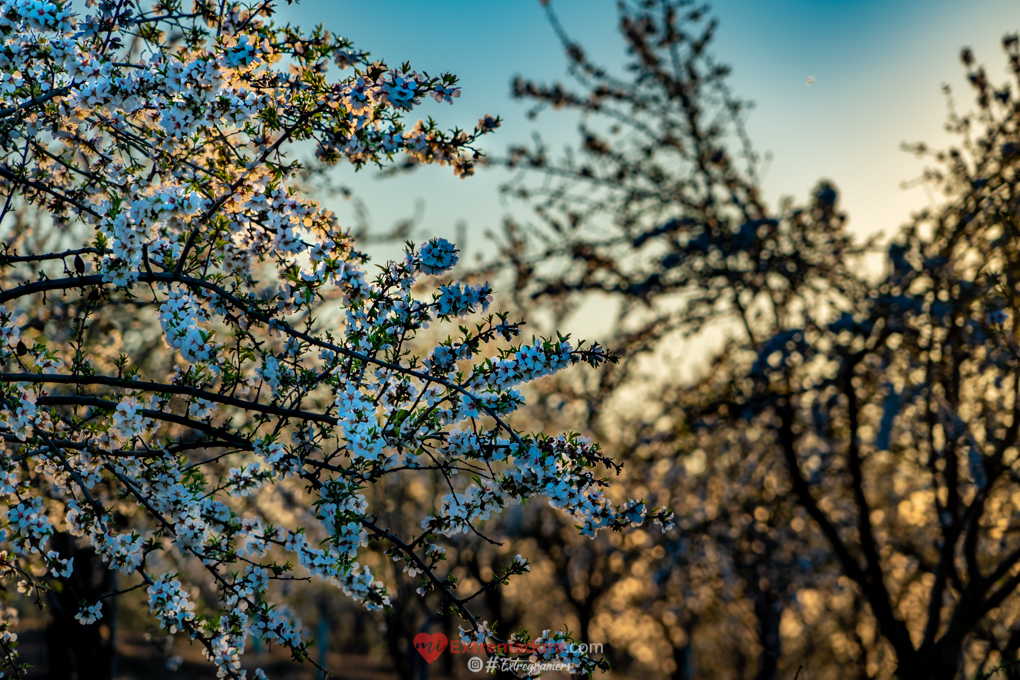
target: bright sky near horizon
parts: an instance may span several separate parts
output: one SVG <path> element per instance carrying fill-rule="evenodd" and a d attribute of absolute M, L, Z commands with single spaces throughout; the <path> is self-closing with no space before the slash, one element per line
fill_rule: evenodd
<path fill-rule="evenodd" d="M 854 230 L 861 235 L 881 230 L 888 234 L 931 199 L 923 188 L 903 190 L 900 183 L 918 177 L 925 164 L 900 150 L 901 142 L 923 141 L 936 146 L 946 144 L 944 82 L 952 85 L 959 110 L 969 110 L 972 100 L 958 56 L 961 46 L 971 46 L 996 84 L 1006 80 L 1000 37 L 1020 29 L 1020 0 L 768 0 L 718 0 L 712 7 L 721 24 L 713 48 L 717 60 L 732 65 L 731 87 L 736 94 L 757 104 L 747 124 L 757 150 L 774 156 L 765 179 L 766 196 L 773 201 L 785 194 L 802 199 L 819 178 L 832 179 L 839 187 Z M 283 9 L 281 17 L 307 27 L 319 22 L 391 64 L 410 61 L 417 70 L 457 73 L 464 95 L 451 106 L 430 103 L 419 110 L 447 127 L 470 127 L 485 113 L 502 115 L 504 127 L 486 139 L 486 148 L 497 153 L 539 131 L 552 151 L 576 141 L 576 118 L 548 111 L 533 122 L 525 118 L 526 105 L 509 99 L 510 81 L 517 74 L 545 82 L 566 80 L 566 61 L 538 0 L 510 2 L 379 0 L 305 0 L 299 5 Z M 376 229 L 413 214 L 416 201 L 424 201 L 424 217 L 414 236 L 453 236 L 458 221 L 468 225 L 468 250 L 480 248 L 482 231 L 495 228 L 514 205 L 501 201 L 496 188 L 509 177 L 503 170 L 488 170 L 466 180 L 457 179 L 448 168 L 429 168 L 403 178 L 379 181 L 371 170 L 355 174 L 341 168 L 341 178 L 365 201 Z M 613 0 L 553 0 L 564 27 L 593 57 L 612 68 L 624 59 Z M 350 210 L 339 202 L 332 205 L 344 219 Z"/>

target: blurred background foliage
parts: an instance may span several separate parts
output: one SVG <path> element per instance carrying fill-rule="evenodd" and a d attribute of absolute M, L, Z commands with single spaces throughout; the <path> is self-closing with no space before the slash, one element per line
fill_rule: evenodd
<path fill-rule="evenodd" d="M 691 2 L 631 0 L 618 5 L 618 27 L 627 49 L 625 69 L 607 68 L 601 46 L 577 43 L 549 5 L 544 5 L 568 62 L 568 80 L 517 78 L 511 88 L 539 122 L 564 111 L 578 114 L 578 128 L 551 148 L 539 139 L 489 156 L 490 172 L 509 171 L 502 195 L 517 207 L 480 260 L 462 259 L 461 276 L 493 281 L 500 306 L 545 333 L 565 319 L 586 319 L 621 362 L 598 372 L 579 370 L 534 384 L 515 425 L 526 430 L 573 430 L 595 438 L 624 468 L 611 492 L 675 508 L 679 526 L 668 533 L 637 531 L 584 539 L 556 512 L 538 503 L 511 509 L 481 532 L 502 542 L 462 534 L 449 551 L 449 570 L 466 587 L 492 578 L 494 563 L 520 551 L 531 561 L 531 573 L 485 595 L 480 618 L 498 622 L 500 632 L 568 628 L 581 640 L 600 643 L 619 677 L 831 680 L 885 678 L 1019 678 L 1020 585 L 1020 326 L 1020 223 L 1018 217 L 1020 47 L 1014 35 L 1003 38 L 1006 77 L 964 49 L 960 56 L 975 97 L 966 114 L 951 111 L 947 127 L 957 141 L 946 150 L 909 146 L 930 168 L 920 180 L 940 197 L 890 236 L 862 239 L 849 232 L 835 181 L 820 178 L 805 202 L 764 200 L 761 175 L 765 164 L 745 129 L 749 106 L 728 85 L 729 68 L 711 50 L 717 23 L 709 9 Z M 391 612 L 370 614 L 332 594 L 295 582 L 291 598 L 322 663 L 342 677 L 467 677 L 466 656 L 444 655 L 429 667 L 411 647 L 414 635 L 425 630 L 455 636 L 458 622 L 414 594 L 418 581 L 394 568 L 387 581 L 400 583 Z M 72 631 L 56 596 L 42 617 L 23 606 L 23 653 L 43 677 L 206 677 L 199 652 L 148 627 L 140 593 L 121 602 L 114 624 Z M 368 499 L 395 527 L 446 491 L 440 480 L 423 477 Z M 118 651 L 114 663 L 61 672 L 67 635 Z M 314 677 L 273 650 L 258 649 L 249 660 L 278 677 Z M 415 217 L 386 230 L 371 229 L 366 218 L 356 225 L 366 243 L 385 245 L 414 235 Z M 147 331 L 120 317 L 124 343 L 144 343 Z M 308 183 L 327 193 L 326 175 L 310 163 Z M 385 572 L 387 559 L 371 545 L 363 561 Z M 95 588 L 107 577 L 96 567 Z"/>

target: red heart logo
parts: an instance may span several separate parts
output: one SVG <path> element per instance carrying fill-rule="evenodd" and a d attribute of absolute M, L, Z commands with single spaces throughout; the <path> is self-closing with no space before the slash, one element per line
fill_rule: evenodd
<path fill-rule="evenodd" d="M 430 664 L 435 661 L 445 649 L 448 643 L 447 637 L 441 633 L 428 634 L 423 632 L 416 635 L 414 639 L 414 647 L 423 657 Z"/>

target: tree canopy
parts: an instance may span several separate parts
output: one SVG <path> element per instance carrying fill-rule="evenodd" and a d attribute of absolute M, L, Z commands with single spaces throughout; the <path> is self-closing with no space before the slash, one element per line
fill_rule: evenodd
<path fill-rule="evenodd" d="M 41 600 L 53 588 L 78 598 L 77 621 L 93 624 L 120 593 L 144 588 L 152 615 L 169 633 L 181 632 L 201 644 L 220 677 L 245 678 L 239 662 L 249 636 L 288 647 L 297 659 L 309 660 L 308 643 L 279 593 L 291 580 L 323 579 L 371 609 L 391 606 L 388 588 L 358 556 L 371 541 L 420 579 L 419 594 L 437 591 L 462 619 L 464 639 L 486 641 L 494 633 L 468 609 L 473 593 L 454 593 L 456 581 L 441 571 L 444 537 L 475 530 L 477 521 L 534 496 L 545 496 L 587 535 L 655 520 L 669 526 L 671 514 L 640 502 L 610 503 L 598 468 L 616 465 L 580 435 L 528 435 L 511 428 L 506 418 L 523 404 L 520 385 L 582 361 L 596 367 L 611 359 L 598 345 L 574 344 L 566 337 L 521 339 L 520 325 L 490 311 L 490 286 L 461 284 L 448 274 L 459 258 L 451 242 L 435 238 L 368 274 L 366 258 L 335 218 L 302 190 L 296 152 L 312 149 L 322 164 L 382 165 L 401 153 L 469 175 L 478 156 L 475 141 L 500 123 L 485 115 L 474 130 L 443 132 L 433 120 L 407 125 L 405 115 L 426 97 L 449 102 L 459 94 L 455 78 L 390 67 L 320 27 L 308 34 L 272 20 L 274 3 L 158 2 L 149 9 L 129 0 L 85 3 L 5 0 L 0 5 L 0 186 L 5 234 L 0 260 L 1 495 L 5 504 L 0 569 L 4 584 Z M 366 499 L 365 489 L 415 475 L 438 475 L 449 490 L 399 535 Z M 74 556 L 85 546 L 123 576 L 116 591 L 73 593 Z M 480 593 L 529 568 L 519 557 L 505 562 Z M 16 638 L 5 618 L 0 649 L 17 677 Z M 589 670 L 596 662 L 550 646 L 550 654 Z"/>
<path fill-rule="evenodd" d="M 580 114 L 579 139 L 561 157 L 543 143 L 515 148 L 496 162 L 517 172 L 505 190 L 535 208 L 535 224 L 509 223 L 501 236 L 502 256 L 484 273 L 509 272 L 520 308 L 551 310 L 553 319 L 584 313 L 593 296 L 615 313 L 605 343 L 625 359 L 596 376 L 575 376 L 540 385 L 536 403 L 568 405 L 538 420 L 590 431 L 627 466 L 627 487 L 670 499 L 678 511 L 678 529 L 660 541 L 632 544 L 626 554 L 655 576 L 636 584 L 604 559 L 621 548 L 605 543 L 572 546 L 569 560 L 553 543 L 537 541 L 579 594 L 570 601 L 592 623 L 609 611 L 658 632 L 672 652 L 662 666 L 678 677 L 745 677 L 741 666 L 756 655 L 759 679 L 804 668 L 804 677 L 952 678 L 1016 663 L 1020 641 L 1017 588 L 1020 583 L 1018 432 L 1020 424 L 1016 320 L 1017 196 L 1020 54 L 1015 34 L 1002 39 L 1010 82 L 997 85 L 968 49 L 960 54 L 976 96 L 976 112 L 949 118 L 960 146 L 932 153 L 924 144 L 907 147 L 935 162 L 923 179 L 943 192 L 942 204 L 920 213 L 888 240 L 852 238 L 834 182 L 820 180 L 804 206 L 788 198 L 771 207 L 762 197 L 758 157 L 742 125 L 748 108 L 727 86 L 728 69 L 708 49 L 718 24 L 692 3 L 621 3 L 620 26 L 629 54 L 623 77 L 571 38 L 548 7 L 567 56 L 570 83 L 517 79 L 512 92 L 534 104 L 534 112 L 565 110 Z M 702 368 L 690 380 L 670 361 L 681 340 L 698 343 Z M 607 572 L 630 589 L 616 598 Z M 701 669 L 690 662 L 700 644 Z M 713 346 L 708 331 L 725 337 Z"/>

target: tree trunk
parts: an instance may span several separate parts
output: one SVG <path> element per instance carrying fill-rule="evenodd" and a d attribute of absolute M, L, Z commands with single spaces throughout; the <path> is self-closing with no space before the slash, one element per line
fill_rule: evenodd
<path fill-rule="evenodd" d="M 693 629 L 693 621 L 684 626 L 686 635 L 684 644 L 681 646 L 673 646 L 673 656 L 675 668 L 671 676 L 671 680 L 693 680 L 694 676 L 694 652 L 692 639 Z"/>
<path fill-rule="evenodd" d="M 1002 652 L 1002 665 L 1004 666 L 1005 680 L 1020 680 L 1020 664 L 1018 661 L 1017 653 L 1020 648 L 1020 630 L 1014 630 L 1011 634 Z"/>
<path fill-rule="evenodd" d="M 413 636 L 406 624 L 409 612 L 405 610 L 405 600 L 401 598 L 395 601 L 393 607 L 386 615 L 386 638 L 388 650 L 397 676 L 403 680 L 416 680 L 414 673 L 413 660 L 407 651 L 416 656 L 420 656 L 413 647 Z"/>
<path fill-rule="evenodd" d="M 103 617 L 93 625 L 83 626 L 74 617 L 79 611 L 81 598 L 92 604 L 96 598 L 114 591 L 116 587 L 116 572 L 108 568 L 91 548 L 76 550 L 73 537 L 64 532 L 52 536 L 52 544 L 62 558 L 74 557 L 74 569 L 69 579 L 56 585 L 47 598 L 50 609 L 50 616 L 45 635 L 48 650 L 49 676 L 50 680 L 111 680 L 115 671 L 115 626 L 116 614 L 114 600 L 103 601 Z"/>
<path fill-rule="evenodd" d="M 329 669 L 329 661 L 328 657 L 329 647 L 329 640 L 331 628 L 327 598 L 321 596 L 318 600 L 318 609 L 319 619 L 317 628 L 318 663 L 321 668 L 325 669 Z M 327 677 L 328 670 L 324 670 L 320 673 L 323 680 Z"/>
<path fill-rule="evenodd" d="M 912 662 L 904 663 L 901 659 L 896 670 L 896 676 L 904 680 L 958 680 L 962 666 L 962 652 L 963 644 L 962 640 L 954 641 L 943 640 L 926 654 L 915 654 Z"/>
<path fill-rule="evenodd" d="M 777 592 L 772 589 L 756 591 L 754 598 L 754 606 L 759 626 L 759 639 L 762 649 L 759 672 L 756 680 L 778 680 L 778 663 L 781 652 L 780 623 L 783 610 L 782 603 Z"/>

